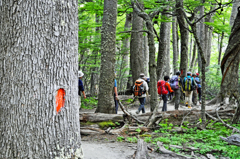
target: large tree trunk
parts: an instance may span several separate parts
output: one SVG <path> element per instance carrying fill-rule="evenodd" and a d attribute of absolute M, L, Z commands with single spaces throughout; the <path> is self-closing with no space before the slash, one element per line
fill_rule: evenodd
<path fill-rule="evenodd" d="M 232 10 L 230 20 L 230 26 L 232 27 L 234 23 L 236 17 L 238 13 L 238 8 L 240 5 L 240 0 L 233 0 L 232 5 Z"/>
<path fill-rule="evenodd" d="M 143 34 L 142 32 L 138 32 L 143 30 L 143 19 L 137 15 L 136 11 L 133 11 L 132 28 L 131 38 L 130 45 L 130 65 L 132 73 L 132 82 L 135 83 L 135 82 L 139 77 L 140 73 L 143 73 L 144 71 L 144 64 L 143 43 Z M 141 7 L 143 7 L 142 3 L 141 5 L 140 3 Z"/>
<path fill-rule="evenodd" d="M 229 42 L 225 53 L 221 63 L 221 69 L 223 77 L 222 78 L 220 96 L 222 99 L 222 101 L 226 101 L 225 103 L 227 104 L 229 98 L 233 95 L 238 99 L 238 87 L 235 87 L 238 85 L 239 73 L 240 50 L 240 39 L 239 41 L 240 33 L 239 29 L 240 25 L 240 10 L 238 7 L 238 13 L 233 26 L 230 37 L 229 38 Z M 239 119 L 239 116 L 235 116 L 234 121 L 235 124 Z M 240 110 L 239 106 L 237 110 L 237 114 L 239 110 L 240 112 Z"/>
<path fill-rule="evenodd" d="M 150 90 L 151 97 L 150 99 L 150 103 L 151 111 L 153 111 L 156 106 L 158 102 L 157 87 L 156 68 L 157 66 L 155 60 L 155 48 L 154 33 L 152 21 L 153 18 L 157 12 L 154 12 L 152 16 L 151 14 L 151 17 L 144 12 L 141 12 L 138 8 L 134 3 L 133 0 L 131 0 L 134 10 L 138 15 L 139 16 L 145 20 L 147 29 L 148 31 L 148 37 L 149 55 L 149 66 L 150 80 L 151 78 L 150 85 L 149 83 L 151 89 Z"/>
<path fill-rule="evenodd" d="M 172 18 L 173 23 L 172 21 L 172 41 L 173 41 L 172 43 L 173 47 L 172 45 L 173 49 L 173 66 L 174 74 L 179 70 L 178 61 L 178 54 L 179 56 L 178 48 L 177 33 L 177 19 L 174 15 Z"/>
<path fill-rule="evenodd" d="M 15 1 L 3 0 L 0 4 L 0 79 L 1 87 L 0 104 L 0 113 L 1 147 L 0 158 L 83 158 L 81 144 L 77 87 L 78 53 L 78 1 L 53 1 L 43 0 L 37 4 L 36 1 Z"/>
<path fill-rule="evenodd" d="M 160 31 L 160 37 L 158 53 L 157 64 L 157 79 L 163 79 L 163 76 L 168 75 L 169 75 L 170 69 L 170 54 L 169 50 L 170 42 L 170 22 L 161 22 Z M 164 13 L 162 13 L 162 19 L 167 20 L 164 18 L 168 17 L 168 15 Z M 169 7 L 165 8 L 168 9 Z"/>
<path fill-rule="evenodd" d="M 96 113 L 115 113 L 114 107 L 113 104 L 113 94 L 112 96 L 113 91 L 115 74 L 114 73 L 115 61 L 115 57 L 116 29 L 117 7 L 117 0 L 105 0 L 104 3 L 104 11 L 102 23 L 101 46 L 101 53 L 102 51 L 101 58 L 100 80 L 98 100 L 98 106 L 96 110 Z"/>
<path fill-rule="evenodd" d="M 183 73 L 181 77 L 185 77 L 187 75 L 188 61 L 188 45 L 189 33 L 187 29 L 185 29 L 189 27 L 188 26 L 184 18 L 184 16 L 181 10 L 181 7 L 183 7 L 183 0 L 176 0 L 176 11 L 178 15 L 178 17 L 177 17 L 180 29 L 181 37 L 181 53 L 180 70 L 183 70 Z"/>

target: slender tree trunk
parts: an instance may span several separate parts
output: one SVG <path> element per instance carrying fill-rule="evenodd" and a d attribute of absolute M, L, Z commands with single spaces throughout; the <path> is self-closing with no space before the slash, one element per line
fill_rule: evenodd
<path fill-rule="evenodd" d="M 146 34 L 144 37 L 143 35 L 143 43 L 144 47 L 143 45 L 144 49 L 144 73 L 147 77 L 148 76 L 149 68 L 149 51 L 148 42 L 148 38 Z"/>
<path fill-rule="evenodd" d="M 178 53 L 179 55 L 178 49 L 177 34 L 177 25 L 176 27 L 177 23 L 177 19 L 174 15 L 172 18 L 173 23 L 172 21 L 172 41 L 173 41 L 172 43 L 173 47 L 172 45 L 173 49 L 173 66 L 174 74 L 178 71 L 179 67 L 178 66 L 178 61 L 177 63 L 178 59 Z"/>
<path fill-rule="evenodd" d="M 160 33 L 160 37 L 158 53 L 157 64 L 157 79 L 163 79 L 163 76 L 167 75 L 168 72 L 168 76 L 170 71 L 169 69 L 170 65 L 169 59 L 170 60 L 169 54 L 170 55 L 169 51 L 170 39 L 170 23 L 168 22 L 161 22 Z M 164 13 L 162 13 L 162 19 L 165 19 L 163 18 L 168 17 L 168 15 Z M 166 8 L 167 9 L 170 7 Z M 168 71 L 166 71 L 167 69 Z"/>
<path fill-rule="evenodd" d="M 136 5 L 135 5 L 133 0 L 131 0 L 132 4 L 134 10 L 138 15 L 139 16 L 145 20 L 147 29 L 148 31 L 148 37 L 149 55 L 149 66 L 150 80 L 151 78 L 150 85 L 150 92 L 151 96 L 150 101 L 151 112 L 153 111 L 156 106 L 158 102 L 157 88 L 156 67 L 157 67 L 155 59 L 155 48 L 154 33 L 152 21 L 153 17 L 155 17 L 155 14 L 151 16 L 151 17 L 147 14 L 145 12 L 141 12 Z M 158 12 L 154 12 L 155 13 L 160 13 Z"/>
<path fill-rule="evenodd" d="M 79 112 L 77 88 L 78 50 L 78 2 L 67 0 L 63 2 L 42 0 L 39 4 L 34 1 L 17 1 L 1 0 L 0 5 L 0 80 L 1 85 L 0 90 L 0 113 L 1 147 L 0 158 L 82 158 L 81 142 L 79 118 Z"/>
<path fill-rule="evenodd" d="M 190 45 L 189 56 L 188 54 L 189 62 L 188 60 L 189 63 L 189 67 L 191 63 L 192 54 L 192 50 L 193 40 L 193 38 L 191 33 L 190 41 Z"/>
<path fill-rule="evenodd" d="M 122 66 L 123 74 L 123 86 L 125 86 L 126 88 L 128 79 L 127 76 L 129 75 L 129 71 L 128 68 L 130 68 L 130 63 L 129 65 L 130 59 L 129 60 L 130 48 L 130 36 L 126 36 L 123 40 L 123 46 L 122 51 L 123 49 L 123 61 L 122 59 L 123 67 Z M 126 17 L 125 26 L 124 24 L 124 29 L 125 31 L 129 31 L 131 27 L 132 14 L 131 16 L 131 14 L 127 14 Z"/>
<path fill-rule="evenodd" d="M 200 44 L 203 50 L 204 54 L 205 57 L 205 39 L 206 41 L 205 36 L 205 29 L 204 18 L 202 18 L 202 21 L 201 19 L 198 25 L 199 25 L 199 31 L 198 33 L 200 34 L 198 34 L 200 42 Z M 198 49 L 198 64 L 199 70 L 197 71 L 201 72 L 202 67 L 202 63 L 201 60 L 202 60 L 199 48 Z M 204 5 L 203 5 L 199 7 L 200 14 L 199 17 L 203 16 L 204 14 Z M 206 0 L 202 0 L 202 3 L 206 2 L 204 1 Z"/>
<path fill-rule="evenodd" d="M 196 23 L 195 25 L 191 25 L 191 26 L 195 40 L 198 47 L 199 53 L 201 58 L 202 66 L 201 72 L 202 74 L 202 97 L 201 112 L 202 122 L 202 126 L 205 127 L 206 121 L 205 108 L 205 104 L 206 88 L 205 90 L 206 85 L 205 78 L 206 78 L 205 73 L 206 61 L 204 55 L 203 49 L 200 43 L 200 41 L 197 35 L 196 27 Z"/>
<path fill-rule="evenodd" d="M 182 78 L 186 76 L 187 75 L 188 61 L 188 45 L 189 33 L 187 29 L 185 29 L 189 27 L 188 26 L 184 18 L 184 16 L 180 8 L 183 7 L 183 0 L 176 0 L 176 11 L 178 15 L 178 21 L 180 29 L 181 37 L 181 57 L 180 66 L 180 70 L 183 70 Z"/>
<path fill-rule="evenodd" d="M 196 42 L 194 42 L 193 50 L 191 63 L 190 64 L 190 71 L 194 71 L 193 66 L 195 66 L 194 63 L 195 63 L 196 53 L 196 49 L 197 45 L 196 47 Z"/>
<path fill-rule="evenodd" d="M 115 46 L 116 42 L 116 29 L 117 7 L 117 0 L 105 0 L 104 3 L 104 11 L 103 16 L 102 23 L 101 46 L 101 53 L 102 51 L 101 58 L 100 79 L 99 92 L 98 99 L 98 106 L 96 110 L 96 113 L 110 113 L 108 114 L 115 113 L 115 112 L 113 104 L 113 94 L 112 96 L 113 91 L 115 75 L 114 72 L 115 68 L 115 54 L 116 50 Z"/>
<path fill-rule="evenodd" d="M 90 94 L 93 96 L 97 95 L 98 92 L 97 89 L 98 86 L 97 85 L 99 77 L 99 74 L 97 73 L 99 69 L 98 67 L 93 67 L 91 70 L 91 79 L 90 90 Z M 94 65 L 96 65 L 98 60 L 98 51 L 100 50 L 96 49 L 93 52 L 92 56 L 94 57 Z M 99 19 L 100 17 L 96 14 L 95 18 L 95 22 L 98 24 L 99 23 Z M 100 31 L 100 27 L 96 27 L 95 30 L 96 34 L 97 33 Z M 96 38 L 99 38 L 99 36 L 96 36 Z"/>
<path fill-rule="evenodd" d="M 140 17 L 138 15 L 135 11 L 133 11 L 132 28 L 131 38 L 130 45 L 130 65 L 132 73 L 132 82 L 135 83 L 135 82 L 139 77 L 140 73 L 143 73 L 144 71 L 144 63 L 143 44 L 143 33 L 141 32 L 137 32 L 143 30 L 143 19 Z M 142 8 L 143 6 L 143 5 L 139 3 Z"/>

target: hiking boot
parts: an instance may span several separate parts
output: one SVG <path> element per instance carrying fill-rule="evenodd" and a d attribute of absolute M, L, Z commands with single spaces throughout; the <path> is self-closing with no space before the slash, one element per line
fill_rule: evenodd
<path fill-rule="evenodd" d="M 188 108 L 191 109 L 192 107 L 188 105 Z"/>
<path fill-rule="evenodd" d="M 186 102 L 186 107 L 188 107 L 188 102 Z"/>
<path fill-rule="evenodd" d="M 201 104 L 201 101 L 198 102 Z"/>
<path fill-rule="evenodd" d="M 136 113 L 137 114 L 141 113 L 137 110 Z"/>

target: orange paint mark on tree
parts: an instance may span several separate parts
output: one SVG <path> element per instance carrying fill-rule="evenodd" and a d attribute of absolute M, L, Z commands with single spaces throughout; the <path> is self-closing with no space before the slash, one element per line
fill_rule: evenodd
<path fill-rule="evenodd" d="M 65 96 L 65 90 L 61 88 L 61 89 L 58 90 L 56 98 L 56 110 L 58 113 L 63 106 L 64 108 Z"/>

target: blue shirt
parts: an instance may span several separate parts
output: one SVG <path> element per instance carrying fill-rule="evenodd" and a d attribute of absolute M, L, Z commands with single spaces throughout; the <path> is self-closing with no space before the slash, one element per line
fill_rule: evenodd
<path fill-rule="evenodd" d="M 84 91 L 84 88 L 82 80 L 79 79 L 78 84 L 78 95 L 81 96 L 81 91 Z"/>
<path fill-rule="evenodd" d="M 114 83 L 114 87 L 117 87 L 117 82 L 115 78 Z"/>

